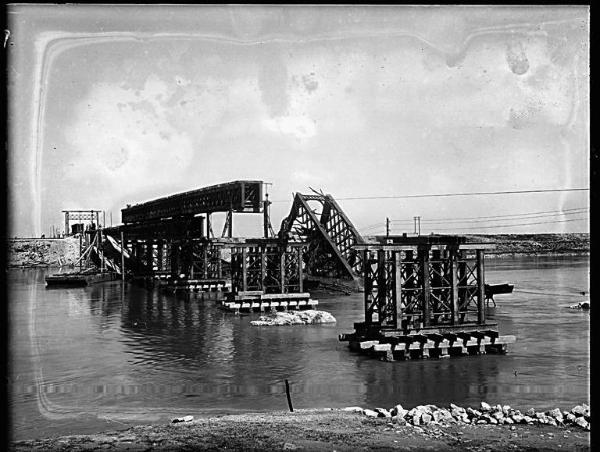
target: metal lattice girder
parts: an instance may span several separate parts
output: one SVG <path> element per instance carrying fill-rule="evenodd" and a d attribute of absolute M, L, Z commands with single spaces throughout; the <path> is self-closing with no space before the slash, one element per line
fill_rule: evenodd
<path fill-rule="evenodd" d="M 221 184 L 181 193 L 126 207 L 121 210 L 123 223 L 131 223 L 142 222 L 164 218 L 183 216 L 190 216 L 202 213 L 223 212 L 229 211 L 240 212 L 262 212 L 263 205 L 262 194 L 263 181 L 249 181 L 237 181 Z"/>
<path fill-rule="evenodd" d="M 204 217 L 201 216 L 197 217 L 190 217 L 147 222 L 134 224 L 127 224 L 103 229 L 104 233 L 112 236 L 116 238 L 123 232 L 127 238 L 132 240 L 159 239 L 170 240 L 188 238 L 199 238 L 204 236 Z"/>
<path fill-rule="evenodd" d="M 282 223 L 279 236 L 285 238 L 291 237 L 309 243 L 306 258 L 309 273 L 316 275 L 357 278 L 363 269 L 362 258 L 353 248 L 354 245 L 364 243 L 364 240 L 331 195 L 308 195 L 297 193 L 289 215 Z M 309 201 L 314 201 L 320 203 L 320 215 L 308 205 Z"/>

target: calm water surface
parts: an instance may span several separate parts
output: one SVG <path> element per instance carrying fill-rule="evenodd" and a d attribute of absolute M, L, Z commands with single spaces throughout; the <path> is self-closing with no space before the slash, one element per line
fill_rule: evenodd
<path fill-rule="evenodd" d="M 489 259 L 486 264 L 486 280 L 491 283 L 509 282 L 515 284 L 514 294 L 497 296 L 497 308 L 488 308 L 488 317 L 499 322 L 500 333 L 517 335 L 517 343 L 509 346 L 509 354 L 387 363 L 352 354 L 336 335 L 353 331 L 353 322 L 363 320 L 362 293 L 348 296 L 318 296 L 320 309 L 331 312 L 338 320 L 336 325 L 253 327 L 249 322 L 260 314 L 236 316 L 217 308 L 214 299 L 195 294 L 175 296 L 118 282 L 99 284 L 87 287 L 46 289 L 44 280 L 47 270 L 10 270 L 8 274 L 11 330 L 9 387 L 13 438 L 21 439 L 117 429 L 143 422 L 165 422 L 172 416 L 244 412 L 264 410 L 288 410 L 283 379 L 290 380 L 294 408 L 351 406 L 388 407 L 400 402 L 407 408 L 423 403 L 476 405 L 481 400 L 527 409 L 570 408 L 589 399 L 589 313 L 565 308 L 583 299 L 589 287 L 589 257 Z"/>

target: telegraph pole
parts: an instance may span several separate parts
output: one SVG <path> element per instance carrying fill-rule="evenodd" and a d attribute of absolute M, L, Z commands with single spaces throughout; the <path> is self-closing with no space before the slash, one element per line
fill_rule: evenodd
<path fill-rule="evenodd" d="M 414 234 L 420 236 L 420 216 L 415 216 L 413 217 L 414 221 Z"/>
<path fill-rule="evenodd" d="M 386 217 L 386 237 L 389 237 L 390 233 L 390 222 L 389 217 Z"/>
<path fill-rule="evenodd" d="M 265 190 L 265 198 L 263 202 L 263 226 L 264 238 L 270 238 L 270 231 L 274 236 L 274 234 L 270 220 L 270 207 L 269 207 L 271 203 L 268 198 L 269 197 L 268 192 L 268 186 L 273 185 L 272 183 L 264 182 Z"/>
<path fill-rule="evenodd" d="M 268 238 L 269 236 L 269 225 L 270 227 L 269 208 L 270 202 L 268 199 L 268 193 L 265 193 L 265 199 L 263 202 L 263 216 L 264 214 L 263 220 L 264 238 Z"/>

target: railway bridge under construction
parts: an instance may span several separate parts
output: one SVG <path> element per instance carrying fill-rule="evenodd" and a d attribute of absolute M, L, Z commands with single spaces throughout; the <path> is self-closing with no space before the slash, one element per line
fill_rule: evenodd
<path fill-rule="evenodd" d="M 486 290 L 483 253 L 492 245 L 467 243 L 462 236 L 382 236 L 365 240 L 332 196 L 323 193 L 295 194 L 289 214 L 282 221 L 278 234 L 273 231 L 270 218 L 270 202 L 263 190 L 264 182 L 257 180 L 239 180 L 177 194 L 122 208 L 122 225 L 92 231 L 86 259 L 95 259 L 97 265 L 117 273 L 124 279 L 153 280 L 170 290 L 219 291 L 228 292 L 222 305 L 235 311 L 284 307 L 310 307 L 316 304 L 305 290 L 308 281 L 354 288 L 364 292 L 364 322 L 355 323 L 355 333 L 340 336 L 340 340 L 349 340 L 351 348 L 389 360 L 400 357 L 407 358 L 416 353 L 428 358 L 430 349 L 439 356 L 447 356 L 453 350 L 458 353 L 495 351 L 504 352 L 512 337 L 499 337 L 496 324 L 485 319 Z M 263 238 L 233 237 L 233 217 L 239 214 L 263 214 Z M 226 213 L 226 218 L 221 236 L 214 235 L 211 216 L 216 212 Z"/>

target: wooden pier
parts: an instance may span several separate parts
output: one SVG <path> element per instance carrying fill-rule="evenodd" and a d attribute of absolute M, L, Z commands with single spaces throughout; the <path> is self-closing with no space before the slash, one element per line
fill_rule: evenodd
<path fill-rule="evenodd" d="M 465 330 L 469 325 L 463 325 L 462 329 L 456 330 L 432 328 L 424 329 L 405 334 L 394 331 L 381 331 L 376 335 L 367 336 L 359 333 L 343 334 L 338 337 L 342 341 L 348 341 L 350 349 L 371 356 L 387 361 L 434 358 L 446 358 L 453 356 L 479 355 L 489 353 L 503 354 L 507 352 L 507 345 L 516 342 L 516 337 L 511 335 L 500 336 L 496 329 L 481 329 L 474 325 L 472 330 Z M 496 324 L 489 324 L 488 328 L 495 328 Z M 367 337 L 376 337 L 376 339 L 367 339 Z M 360 327 L 355 325 L 359 331 Z"/>
<path fill-rule="evenodd" d="M 228 292 L 230 289 L 230 283 L 225 279 L 183 279 L 181 280 L 172 280 L 160 285 L 166 290 L 172 292 L 184 291 L 193 292 Z"/>
<path fill-rule="evenodd" d="M 340 341 L 348 341 L 352 350 L 390 361 L 401 359 L 458 356 L 471 354 L 506 353 L 508 344 L 515 342 L 515 336 L 500 336 L 496 323 L 486 319 L 485 312 L 486 291 L 484 267 L 484 250 L 494 247 L 489 244 L 466 243 L 464 236 L 432 236 L 415 237 L 396 236 L 378 237 L 378 243 L 354 245 L 356 250 L 362 252 L 364 287 L 364 304 L 365 322 L 355 323 L 355 333 L 339 335 Z"/>
<path fill-rule="evenodd" d="M 318 304 L 318 300 L 312 300 L 309 293 L 268 294 L 262 293 L 262 291 L 251 291 L 246 293 L 230 294 L 223 300 L 216 302 L 222 307 L 237 313 L 242 312 L 253 312 L 257 311 L 262 312 L 269 311 L 295 309 L 295 310 L 310 309 L 314 309 Z"/>
<path fill-rule="evenodd" d="M 231 247 L 231 285 L 232 291 L 219 304 L 224 308 L 238 313 L 256 311 L 298 309 L 312 309 L 318 304 L 318 300 L 312 300 L 309 293 L 303 291 L 303 262 L 302 257 L 303 243 L 293 243 L 281 238 L 264 238 L 260 239 L 247 239 L 237 243 Z"/>

